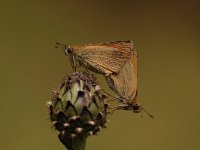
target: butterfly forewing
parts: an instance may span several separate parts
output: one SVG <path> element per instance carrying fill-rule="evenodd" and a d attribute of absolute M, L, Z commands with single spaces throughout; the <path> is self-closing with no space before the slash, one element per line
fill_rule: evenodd
<path fill-rule="evenodd" d="M 95 44 L 91 44 L 79 46 L 74 46 L 74 53 L 76 57 L 77 61 L 81 62 L 92 67 L 101 72 L 108 75 L 108 74 L 115 73 L 119 73 L 119 72 L 129 59 L 133 50 L 133 45 L 131 41 L 116 41 L 114 42 L 110 42 Z"/>

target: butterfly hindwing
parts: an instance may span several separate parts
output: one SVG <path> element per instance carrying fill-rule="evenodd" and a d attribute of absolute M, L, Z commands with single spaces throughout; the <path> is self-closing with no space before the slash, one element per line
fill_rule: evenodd
<path fill-rule="evenodd" d="M 135 53 L 133 53 L 131 57 L 118 74 L 111 74 L 110 76 L 106 77 L 108 85 L 113 91 L 119 95 L 119 97 L 123 98 L 125 100 L 129 102 L 127 103 L 133 103 L 133 101 L 136 95 L 137 89 L 137 54 Z"/>

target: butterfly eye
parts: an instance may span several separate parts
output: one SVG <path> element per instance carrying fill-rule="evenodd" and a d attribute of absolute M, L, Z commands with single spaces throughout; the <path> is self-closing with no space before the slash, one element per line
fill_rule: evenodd
<path fill-rule="evenodd" d="M 65 53 L 67 54 L 71 54 L 73 50 L 72 47 L 69 46 L 65 48 Z"/>
<path fill-rule="evenodd" d="M 72 48 L 70 47 L 68 47 L 67 51 L 68 53 L 72 53 Z"/>

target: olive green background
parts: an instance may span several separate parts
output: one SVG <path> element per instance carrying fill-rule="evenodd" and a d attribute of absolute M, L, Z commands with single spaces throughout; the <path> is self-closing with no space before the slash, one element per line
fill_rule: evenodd
<path fill-rule="evenodd" d="M 62 79 L 66 72 L 70 73 L 72 71 L 67 58 L 64 54 L 62 49 L 54 49 L 55 42 L 59 42 L 67 44 L 75 44 L 103 42 L 117 40 L 133 40 L 135 47 L 139 54 L 139 72 L 138 79 L 139 99 L 145 108 L 155 116 L 153 120 L 143 112 L 143 117 L 130 111 L 118 111 L 111 117 L 106 129 L 102 130 L 99 136 L 88 137 L 87 146 L 87 150 L 99 150 L 106 149 L 119 150 L 124 149 L 147 150 L 200 150 L 200 53 L 200 6 L 198 2 L 193 0 L 183 1 L 151 1 L 105 0 L 97 1 L 78 0 L 5 0 L 0 2 L 0 116 L 0 150 L 64 150 L 64 147 L 57 138 L 57 132 L 51 128 L 51 124 L 48 118 L 48 111 L 44 103 L 52 98 L 51 88 Z M 109 91 L 102 76 L 98 76 L 100 85 L 106 90 Z"/>

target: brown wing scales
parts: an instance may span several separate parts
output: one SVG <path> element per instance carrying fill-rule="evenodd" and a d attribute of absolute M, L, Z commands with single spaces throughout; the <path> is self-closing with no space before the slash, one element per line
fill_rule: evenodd
<path fill-rule="evenodd" d="M 121 71 L 117 74 L 111 74 L 110 76 L 106 77 L 107 81 L 108 84 L 111 89 L 119 95 L 119 97 L 123 98 L 124 99 L 130 104 L 136 103 L 135 102 L 136 99 L 135 99 L 137 88 L 137 57 L 136 53 L 134 54 L 132 54 L 132 56 L 129 60 L 124 66 Z"/>
<path fill-rule="evenodd" d="M 103 73 L 106 73 L 105 69 L 113 73 L 118 73 L 122 68 L 130 57 L 133 50 L 133 45 L 131 41 L 114 41 L 116 42 L 101 43 L 97 44 L 85 45 L 73 48 L 76 50 L 74 51 L 78 61 L 82 61 L 88 64 L 88 65 L 95 66 L 101 70 L 104 70 Z"/>

